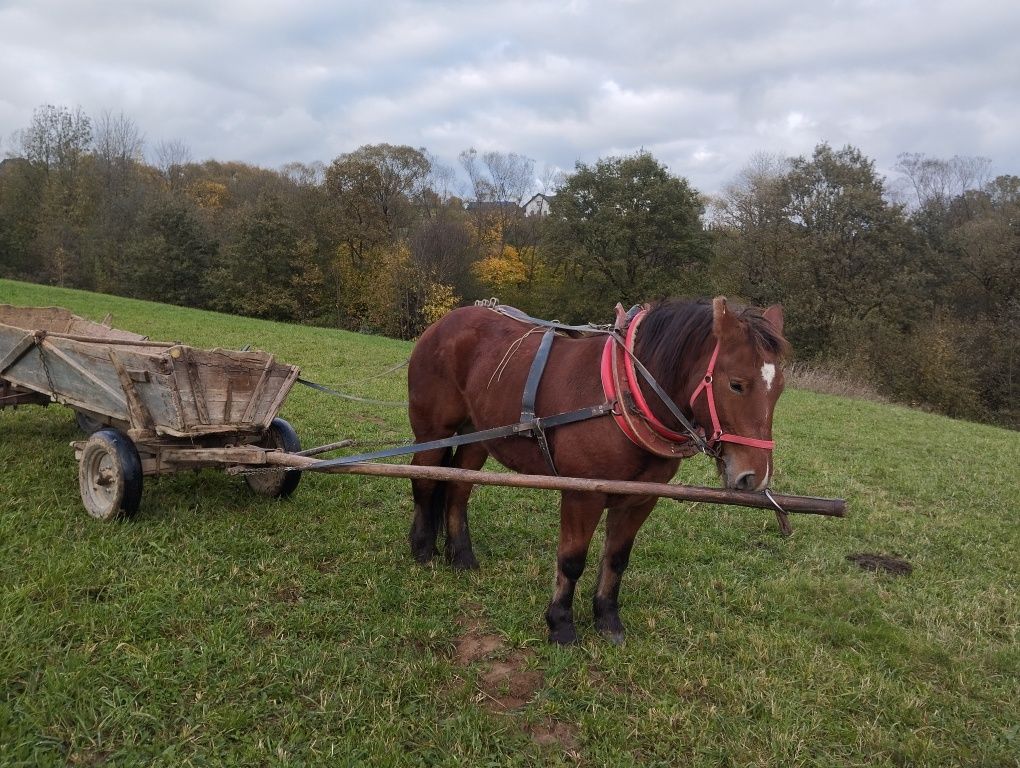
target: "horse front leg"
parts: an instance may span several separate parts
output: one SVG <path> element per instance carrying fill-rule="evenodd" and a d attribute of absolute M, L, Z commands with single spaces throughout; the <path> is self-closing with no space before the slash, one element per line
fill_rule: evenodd
<path fill-rule="evenodd" d="M 631 507 L 611 508 L 607 514 L 606 533 L 597 586 L 593 604 L 593 612 L 596 629 L 606 638 L 615 644 L 621 644 L 625 636 L 625 628 L 619 616 L 619 591 L 623 573 L 628 566 L 630 555 L 637 532 L 656 504 L 657 498 L 653 497 Z"/>
<path fill-rule="evenodd" d="M 573 615 L 573 601 L 576 584 L 583 572 L 591 539 L 605 505 L 605 498 L 603 494 L 563 492 L 561 498 L 561 516 L 560 537 L 557 555 L 557 568 L 554 592 L 546 613 L 546 619 L 549 630 L 549 641 L 558 644 L 572 644 L 578 642 Z"/>

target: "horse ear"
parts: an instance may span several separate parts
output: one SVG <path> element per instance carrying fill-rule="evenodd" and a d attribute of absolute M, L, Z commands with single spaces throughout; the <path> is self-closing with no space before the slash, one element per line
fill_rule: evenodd
<path fill-rule="evenodd" d="M 713 331 L 717 339 L 721 339 L 738 325 L 738 321 L 728 309 L 726 298 L 723 296 L 719 296 L 713 299 Z"/>
<path fill-rule="evenodd" d="M 763 315 L 764 319 L 768 321 L 775 329 L 777 333 L 782 334 L 784 325 L 784 316 L 782 306 L 778 304 L 770 306 L 764 310 Z"/>
<path fill-rule="evenodd" d="M 615 317 L 614 330 L 621 331 L 625 329 L 627 324 L 627 312 L 621 303 L 618 302 L 615 307 Z"/>

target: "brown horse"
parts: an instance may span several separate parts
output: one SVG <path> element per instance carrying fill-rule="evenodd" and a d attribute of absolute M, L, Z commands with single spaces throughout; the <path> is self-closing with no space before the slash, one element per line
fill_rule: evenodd
<path fill-rule="evenodd" d="M 721 296 L 712 302 L 664 301 L 649 308 L 636 339 L 634 353 L 692 422 L 719 427 L 734 442 L 709 441 L 716 449 L 717 468 L 729 489 L 760 490 L 767 486 L 772 472 L 771 439 L 773 411 L 784 384 L 780 364 L 788 346 L 782 335 L 782 308 L 733 310 Z M 521 415 L 522 390 L 542 335 L 515 319 L 481 306 L 455 310 L 423 332 L 411 356 L 408 374 L 411 425 L 418 442 L 516 423 Z M 608 509 L 605 541 L 594 600 L 595 628 L 615 643 L 625 636 L 618 605 L 619 586 L 637 533 L 658 499 L 587 492 L 563 492 L 555 590 L 546 613 L 550 642 L 576 643 L 573 609 L 574 588 L 584 568 L 591 538 L 604 510 Z M 666 482 L 676 474 L 680 459 L 655 456 L 628 439 L 612 417 L 604 417 L 559 426 L 548 431 L 549 448 L 559 474 L 574 477 Z M 473 486 L 468 483 L 413 480 L 414 516 L 410 534 L 411 551 L 418 562 L 427 563 L 436 553 L 436 538 L 445 521 L 447 558 L 456 569 L 478 568 L 468 528 L 467 503 Z M 599 372 L 605 337 L 567 338 L 555 338 L 537 397 L 537 414 L 544 417 L 604 402 L 605 398 Z M 548 462 L 533 438 L 514 436 L 416 454 L 412 463 L 480 469 L 489 455 L 517 473 L 549 474 Z M 640 387 L 656 418 L 675 429 L 681 428 L 644 382 Z M 706 378 L 706 370 L 714 364 L 713 376 Z"/>

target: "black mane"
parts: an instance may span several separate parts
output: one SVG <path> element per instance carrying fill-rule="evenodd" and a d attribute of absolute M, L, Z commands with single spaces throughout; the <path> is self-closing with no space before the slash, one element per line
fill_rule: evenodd
<path fill-rule="evenodd" d="M 710 299 L 695 300 L 667 299 L 654 304 L 640 325 L 635 352 L 667 391 L 676 392 L 679 386 L 684 361 L 694 361 L 707 352 L 713 336 L 713 306 Z M 758 308 L 731 305 L 727 307 L 742 321 L 755 348 L 761 354 L 772 354 L 784 359 L 790 352 L 789 343 L 762 314 Z"/>

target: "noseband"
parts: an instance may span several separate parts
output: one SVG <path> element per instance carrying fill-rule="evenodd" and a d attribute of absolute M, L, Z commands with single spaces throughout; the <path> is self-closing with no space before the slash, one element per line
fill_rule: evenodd
<path fill-rule="evenodd" d="M 671 430 L 654 415 L 645 398 L 636 375 L 633 351 L 638 327 L 649 310 L 642 310 L 630 321 L 624 340 L 613 334 L 608 337 L 603 351 L 601 372 L 604 391 L 609 401 L 618 400 L 619 404 L 613 415 L 624 434 L 638 446 L 658 455 L 672 457 L 692 455 L 693 436 Z M 704 439 L 710 448 L 725 442 L 769 450 L 774 449 L 774 441 L 736 435 L 724 432 L 718 418 L 713 387 L 714 371 L 720 348 L 718 339 L 703 378 L 690 397 L 689 404 L 693 409 L 696 400 L 704 391 L 712 423 L 712 432 Z M 627 412 L 631 409 L 627 399 L 632 401 L 632 413 Z"/>

